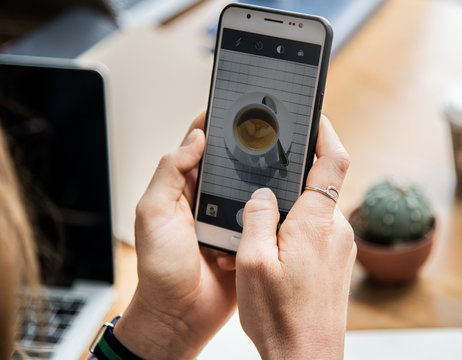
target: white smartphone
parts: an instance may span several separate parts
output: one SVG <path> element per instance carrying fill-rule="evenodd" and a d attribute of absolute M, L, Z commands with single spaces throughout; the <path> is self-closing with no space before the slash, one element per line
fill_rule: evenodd
<path fill-rule="evenodd" d="M 205 127 L 206 147 L 199 169 L 194 211 L 196 231 L 199 243 L 230 252 L 237 252 L 243 226 L 243 208 L 255 190 L 267 186 L 275 193 L 278 200 L 281 224 L 303 190 L 305 181 L 313 160 L 332 40 L 332 28 L 326 20 L 319 17 L 239 4 L 231 4 L 224 8 L 221 14 L 218 28 L 215 55 Z"/>

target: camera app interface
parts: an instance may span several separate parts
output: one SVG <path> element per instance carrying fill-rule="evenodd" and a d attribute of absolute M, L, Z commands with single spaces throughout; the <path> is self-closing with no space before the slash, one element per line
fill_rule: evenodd
<path fill-rule="evenodd" d="M 306 155 L 306 148 L 311 125 L 311 116 L 321 49 L 318 45 L 224 28 L 223 31 L 219 62 L 216 71 L 215 93 L 213 98 L 206 154 L 204 160 L 199 206 L 197 217 L 199 221 L 241 232 L 243 209 L 253 192 L 260 187 L 269 187 L 278 199 L 282 222 L 299 195 Z"/>

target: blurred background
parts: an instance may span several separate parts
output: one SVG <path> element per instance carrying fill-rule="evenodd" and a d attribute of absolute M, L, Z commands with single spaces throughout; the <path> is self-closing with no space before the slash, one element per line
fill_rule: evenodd
<path fill-rule="evenodd" d="M 391 178 L 399 180 L 383 195 L 377 195 L 376 201 L 410 195 L 415 186 L 427 203 L 431 220 L 429 232 L 389 246 L 373 262 L 384 262 L 385 277 L 398 267 L 397 259 L 388 257 L 399 252 L 405 263 L 414 262 L 410 255 L 402 255 L 401 249 L 430 240 L 428 251 L 416 262 L 415 271 L 405 279 L 394 278 L 389 282 L 366 266 L 365 258 L 355 266 L 351 291 L 348 330 L 443 328 L 456 329 L 462 327 L 462 92 L 459 83 L 462 79 L 462 2 L 454 0 L 425 0 L 271 1 L 253 3 L 322 15 L 332 22 L 336 39 L 327 82 L 323 112 L 329 117 L 351 157 L 351 167 L 337 203 L 346 216 L 363 207 L 366 194 L 373 185 Z M 136 284 L 135 254 L 132 246 L 134 209 L 161 156 L 179 144 L 191 120 L 206 107 L 212 66 L 214 39 L 219 12 L 229 1 L 215 0 L 164 1 L 160 0 L 3 0 L 0 6 L 0 51 L 4 53 L 46 57 L 70 58 L 81 64 L 103 64 L 107 71 L 112 155 L 114 160 L 115 216 L 116 237 L 120 240 L 116 252 L 116 299 L 110 314 L 123 311 Z M 218 349 L 242 338 L 242 349 L 249 349 L 248 357 L 230 350 L 230 357 L 253 358 L 252 345 L 246 343 L 238 322 L 234 317 L 224 330 L 204 351 L 202 358 L 214 358 Z M 400 343 L 403 359 L 417 358 L 417 350 L 424 348 L 419 358 L 432 359 L 422 337 L 410 337 Z M 347 343 L 347 352 L 377 346 L 375 341 L 357 341 L 352 332 Z M 358 242 L 375 243 L 361 225 L 354 225 Z M 406 229 L 413 225 L 402 221 L 412 209 L 392 214 L 395 222 Z M 391 345 L 396 343 L 396 333 L 384 333 Z M 430 332 L 439 350 L 445 342 Z M 386 210 L 380 221 L 387 223 L 391 211 Z"/>

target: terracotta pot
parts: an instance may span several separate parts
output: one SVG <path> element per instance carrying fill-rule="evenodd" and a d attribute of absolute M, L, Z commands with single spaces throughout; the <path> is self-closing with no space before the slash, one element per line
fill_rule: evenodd
<path fill-rule="evenodd" d="M 365 269 L 371 278 L 381 282 L 392 283 L 405 282 L 414 279 L 418 271 L 426 261 L 430 253 L 435 238 L 436 220 L 432 229 L 421 239 L 412 243 L 387 246 L 379 245 L 368 242 L 360 237 L 355 233 L 355 241 L 358 249 L 357 258 L 359 262 Z M 358 210 L 356 209 L 350 216 L 349 220 L 353 227 Z"/>

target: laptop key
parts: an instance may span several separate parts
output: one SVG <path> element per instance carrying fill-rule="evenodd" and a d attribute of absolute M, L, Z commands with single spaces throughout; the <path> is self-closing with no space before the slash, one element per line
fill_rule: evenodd
<path fill-rule="evenodd" d="M 60 341 L 61 337 L 61 336 L 40 335 L 36 335 L 33 339 L 33 341 L 37 343 L 52 344 L 56 344 Z"/>
<path fill-rule="evenodd" d="M 72 309 L 58 309 L 56 313 L 56 314 L 60 316 L 65 315 L 74 315 L 79 311 Z"/>
<path fill-rule="evenodd" d="M 72 302 L 72 308 L 78 310 L 84 305 L 84 302 L 80 300 L 76 300 Z"/>
<path fill-rule="evenodd" d="M 68 328 L 70 324 L 67 322 L 61 322 L 57 325 L 57 329 L 62 330 L 64 330 Z"/>

